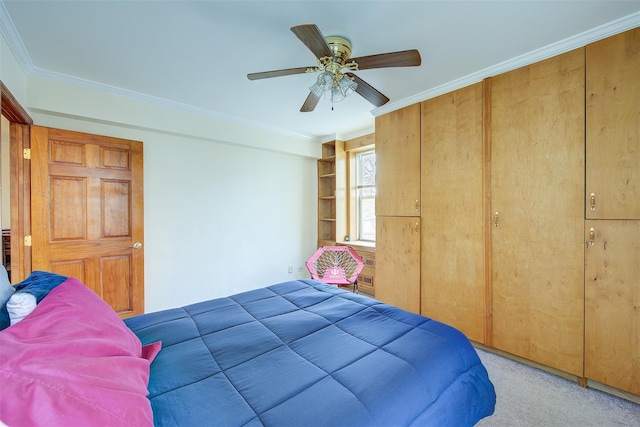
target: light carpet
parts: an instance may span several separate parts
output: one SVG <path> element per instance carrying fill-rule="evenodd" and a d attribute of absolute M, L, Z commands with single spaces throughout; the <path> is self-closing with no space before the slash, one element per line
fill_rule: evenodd
<path fill-rule="evenodd" d="M 640 405 L 595 389 L 583 388 L 576 383 L 527 365 L 477 348 L 478 354 L 487 370 L 496 390 L 497 400 L 496 409 L 493 415 L 480 421 L 476 426 L 481 427 L 602 427 L 627 426 L 640 427 Z"/>

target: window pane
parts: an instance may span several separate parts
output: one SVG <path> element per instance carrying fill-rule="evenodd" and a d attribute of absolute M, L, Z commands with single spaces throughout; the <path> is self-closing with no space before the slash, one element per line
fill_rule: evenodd
<path fill-rule="evenodd" d="M 360 203 L 362 215 L 361 219 L 360 232 L 360 240 L 364 240 L 375 241 L 376 233 L 375 201 L 375 198 L 362 198 Z"/>
<path fill-rule="evenodd" d="M 375 151 L 362 152 L 361 155 L 360 165 L 361 163 L 359 181 L 358 185 L 361 186 L 369 185 L 374 186 L 375 184 Z"/>
<path fill-rule="evenodd" d="M 356 153 L 356 195 L 357 199 L 356 208 L 357 240 L 375 241 L 376 224 L 375 211 L 375 173 L 376 167 L 375 150 Z"/>

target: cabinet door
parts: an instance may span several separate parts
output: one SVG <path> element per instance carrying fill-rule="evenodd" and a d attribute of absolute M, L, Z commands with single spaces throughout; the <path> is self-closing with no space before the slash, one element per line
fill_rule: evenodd
<path fill-rule="evenodd" d="M 484 343 L 485 320 L 483 204 L 483 110 L 482 82 L 427 101 L 422 103 L 422 201 L 422 223 L 421 308 L 422 314 L 451 325 L 459 329 L 474 341 Z"/>
<path fill-rule="evenodd" d="M 418 314 L 420 313 L 420 218 L 402 217 L 377 217 L 376 246 L 376 276 L 375 295 L 378 300 Z"/>
<path fill-rule="evenodd" d="M 493 78 L 491 97 L 491 204 L 496 223 L 491 227 L 492 265 L 492 343 L 496 348 L 579 376 L 583 375 L 584 306 L 584 248 L 583 244 L 584 208 L 584 49 L 579 49 Z"/>
<path fill-rule="evenodd" d="M 376 216 L 420 216 L 420 103 L 384 115 L 376 117 L 375 125 L 376 129 L 375 141 L 376 161 Z"/>
<path fill-rule="evenodd" d="M 591 44 L 586 47 L 586 139 L 587 143 L 586 192 L 587 202 L 586 217 L 596 219 L 608 218 L 615 219 L 640 219 L 640 126 L 639 122 L 640 110 L 640 27 Z"/>
<path fill-rule="evenodd" d="M 586 233 L 586 277 L 585 284 L 586 300 L 585 377 L 628 392 L 640 395 L 640 226 L 640 220 L 592 220 L 585 223 Z"/>

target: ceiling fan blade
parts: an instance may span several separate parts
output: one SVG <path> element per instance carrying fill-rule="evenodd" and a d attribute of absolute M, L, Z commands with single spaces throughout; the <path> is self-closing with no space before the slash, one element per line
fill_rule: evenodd
<path fill-rule="evenodd" d="M 366 56 L 350 59 L 358 64 L 358 70 L 362 70 L 378 68 L 393 67 L 418 66 L 421 64 L 421 57 L 418 50 L 410 50 L 379 54 Z"/>
<path fill-rule="evenodd" d="M 311 112 L 314 110 L 320 99 L 318 96 L 317 96 L 312 92 L 310 92 L 303 105 L 300 110 L 302 112 Z"/>
<path fill-rule="evenodd" d="M 307 47 L 318 59 L 324 57 L 333 57 L 333 54 L 325 38 L 318 28 L 315 24 L 305 24 L 291 27 L 291 30 Z"/>
<path fill-rule="evenodd" d="M 263 72 L 253 73 L 247 74 L 248 80 L 256 80 L 289 75 L 306 73 L 310 69 L 317 69 L 316 65 L 309 67 L 301 67 L 286 69 Z"/>
<path fill-rule="evenodd" d="M 385 104 L 389 101 L 389 98 L 384 95 L 359 77 L 352 73 L 348 72 L 349 73 L 345 73 L 348 77 L 354 80 L 357 84 L 356 92 L 377 107 L 379 107 Z"/>

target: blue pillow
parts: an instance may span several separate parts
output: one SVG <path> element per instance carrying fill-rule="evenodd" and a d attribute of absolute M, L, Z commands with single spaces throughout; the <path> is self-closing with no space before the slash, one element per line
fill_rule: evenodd
<path fill-rule="evenodd" d="M 23 292 L 30 293 L 36 297 L 36 302 L 38 303 L 53 289 L 67 279 L 67 277 L 53 273 L 41 271 L 33 271 L 28 278 L 14 286 L 16 293 Z"/>
<path fill-rule="evenodd" d="M 39 271 L 33 271 L 27 279 L 14 286 L 15 292 L 10 297 L 5 306 L 7 311 L 10 325 L 14 325 L 23 319 L 35 309 L 38 303 L 43 300 L 50 291 L 68 279 L 66 276 L 62 276 L 54 273 Z"/>

